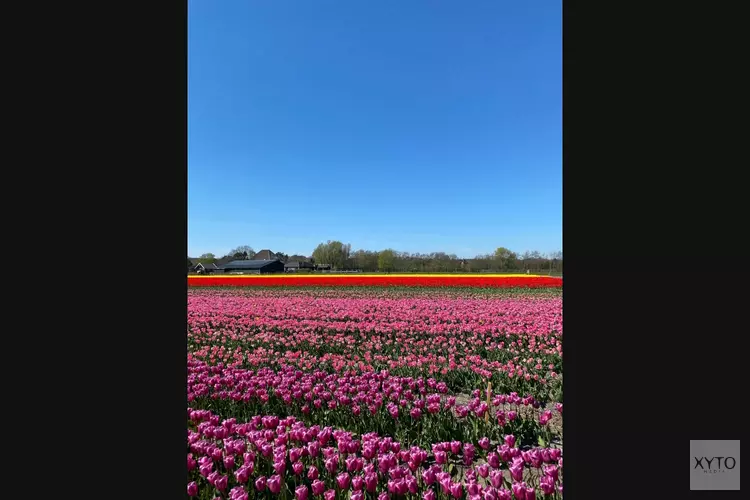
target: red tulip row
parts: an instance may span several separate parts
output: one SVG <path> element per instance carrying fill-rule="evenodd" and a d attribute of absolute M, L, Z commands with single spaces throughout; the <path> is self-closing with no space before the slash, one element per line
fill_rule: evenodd
<path fill-rule="evenodd" d="M 210 276 L 188 276 L 188 285 L 195 287 L 305 287 L 313 286 L 330 287 L 467 287 L 492 288 L 496 287 L 509 288 L 515 287 L 528 288 L 554 288 L 562 286 L 562 278 L 538 276 L 520 277 L 484 276 L 480 275 L 455 277 L 448 275 L 444 276 L 402 275 L 366 275 L 360 276 L 342 275 L 338 276 L 312 275 L 310 276 Z"/>

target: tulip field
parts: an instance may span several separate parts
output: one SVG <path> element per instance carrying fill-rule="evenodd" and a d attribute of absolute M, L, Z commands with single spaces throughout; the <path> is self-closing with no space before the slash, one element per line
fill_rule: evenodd
<path fill-rule="evenodd" d="M 359 500 L 418 499 L 431 500 L 562 499 L 562 279 L 530 276 L 325 276 L 213 276 L 188 278 L 187 469 L 187 496 L 202 499 Z"/>

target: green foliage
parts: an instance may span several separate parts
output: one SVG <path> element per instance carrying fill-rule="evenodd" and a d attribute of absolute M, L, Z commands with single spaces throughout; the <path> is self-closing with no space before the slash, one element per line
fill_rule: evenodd
<path fill-rule="evenodd" d="M 393 271 L 395 267 L 394 264 L 395 259 L 395 255 L 394 251 L 390 249 L 387 249 L 380 252 L 378 256 L 378 269 L 383 272 L 389 272 Z"/>
<path fill-rule="evenodd" d="M 319 244 L 313 252 L 312 257 L 317 264 L 330 264 L 333 269 L 343 269 L 349 258 L 351 247 L 349 244 L 343 244 L 342 242 L 329 240 L 328 242 Z"/>

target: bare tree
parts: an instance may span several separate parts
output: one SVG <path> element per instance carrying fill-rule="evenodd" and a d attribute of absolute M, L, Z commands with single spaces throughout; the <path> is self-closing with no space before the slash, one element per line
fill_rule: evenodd
<path fill-rule="evenodd" d="M 230 251 L 227 255 L 237 259 L 243 260 L 246 259 L 251 259 L 255 256 L 256 252 L 251 247 L 247 245 L 243 245 L 236 248 Z"/>

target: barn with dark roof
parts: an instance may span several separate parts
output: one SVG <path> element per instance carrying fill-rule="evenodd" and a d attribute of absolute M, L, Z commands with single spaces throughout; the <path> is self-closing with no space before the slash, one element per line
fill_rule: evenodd
<path fill-rule="evenodd" d="M 279 259 L 272 259 L 270 260 L 238 260 L 232 261 L 219 267 L 223 272 L 229 274 L 266 274 L 280 272 L 284 272 L 284 265 Z"/>

